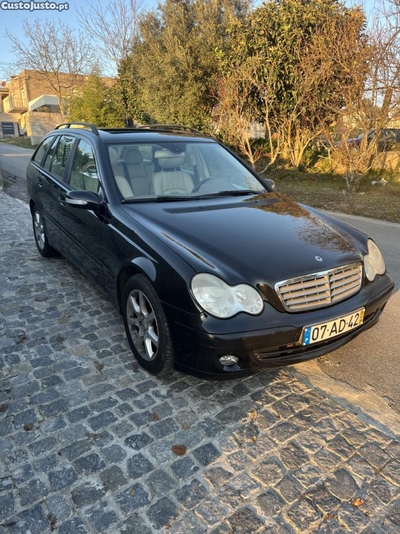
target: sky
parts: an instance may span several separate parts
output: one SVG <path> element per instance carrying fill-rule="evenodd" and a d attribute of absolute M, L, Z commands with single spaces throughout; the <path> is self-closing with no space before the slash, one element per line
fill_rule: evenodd
<path fill-rule="evenodd" d="M 6 10 L 1 8 L 5 2 L 0 0 L 0 82 L 4 80 L 8 81 L 8 76 L 12 67 L 12 63 L 15 59 L 11 49 L 11 44 L 6 35 L 7 30 L 14 35 L 23 35 L 23 23 L 25 19 L 32 21 L 37 18 L 41 20 L 46 18 L 53 19 L 60 19 L 66 24 L 73 27 L 78 27 L 77 16 L 77 7 L 87 7 L 87 2 L 76 0 L 54 0 L 55 3 L 59 4 L 67 2 L 70 8 L 61 12 L 53 11 Z M 375 0 L 347 0 L 346 4 L 350 5 L 357 4 L 363 4 L 367 14 L 372 12 Z M 150 10 L 157 6 L 157 0 L 144 0 L 142 8 Z M 9 4 L 16 4 L 19 0 L 12 0 L 9 2 L 5 1 Z M 261 3 L 261 0 L 256 0 L 256 3 Z M 34 0 L 37 3 L 42 0 Z"/>

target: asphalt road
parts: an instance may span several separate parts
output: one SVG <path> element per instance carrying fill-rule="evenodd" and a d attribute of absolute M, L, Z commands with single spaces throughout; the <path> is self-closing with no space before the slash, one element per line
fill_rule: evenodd
<path fill-rule="evenodd" d="M 0 141 L 0 162 L 2 171 L 17 177 L 25 179 L 26 172 L 26 168 L 34 150 L 23 148 L 5 143 Z"/>
<path fill-rule="evenodd" d="M 358 228 L 373 238 L 379 246 L 385 258 L 388 269 L 396 283 L 395 293 L 389 302 L 378 324 L 342 348 L 318 360 L 319 367 L 328 375 L 365 391 L 372 390 L 386 399 L 388 403 L 396 412 L 400 414 L 400 294 L 398 290 L 400 286 L 400 224 L 391 223 L 362 217 L 340 214 L 333 215 L 349 224 Z"/>
<path fill-rule="evenodd" d="M 365 391 L 372 390 L 385 399 L 400 414 L 400 292 L 397 292 L 390 301 L 378 325 L 363 334 L 344 347 L 318 360 L 318 364 L 322 371 L 334 378 Z M 388 269 L 397 284 L 397 290 L 400 286 L 400 224 L 391 223 L 367 218 L 335 213 L 336 217 L 362 230 L 376 241 L 385 257 Z M 17 194 L 12 196 L 23 198 L 18 192 L 18 187 L 26 195 L 24 182 L 26 167 L 33 151 L 0 142 L 0 161 L 3 171 L 18 177 L 16 185 Z"/>

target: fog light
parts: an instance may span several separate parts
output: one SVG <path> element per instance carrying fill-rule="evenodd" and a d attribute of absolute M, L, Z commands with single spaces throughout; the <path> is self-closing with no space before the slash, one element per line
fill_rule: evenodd
<path fill-rule="evenodd" d="M 224 355 L 219 358 L 220 363 L 225 366 L 229 366 L 234 365 L 239 361 L 239 358 L 233 355 Z"/>

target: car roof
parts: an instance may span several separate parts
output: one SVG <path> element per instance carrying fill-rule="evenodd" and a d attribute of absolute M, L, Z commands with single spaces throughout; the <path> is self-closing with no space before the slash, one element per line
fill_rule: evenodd
<path fill-rule="evenodd" d="M 129 128 L 98 128 L 92 124 L 71 122 L 57 125 L 53 132 L 64 133 L 68 132 L 93 136 L 100 138 L 103 142 L 108 144 L 121 143 L 147 143 L 176 142 L 216 142 L 215 139 L 193 129 L 193 128 L 180 125 L 162 125 L 160 124 Z"/>
<path fill-rule="evenodd" d="M 146 142 L 151 143 L 164 142 L 168 141 L 173 142 L 216 142 L 213 138 L 205 136 L 201 134 L 188 131 L 184 131 L 180 132 L 176 131 L 165 131 L 146 129 L 147 130 L 139 129 L 134 130 L 130 129 L 99 129 L 99 135 L 103 142 L 108 144 L 121 143 L 127 143 Z"/>

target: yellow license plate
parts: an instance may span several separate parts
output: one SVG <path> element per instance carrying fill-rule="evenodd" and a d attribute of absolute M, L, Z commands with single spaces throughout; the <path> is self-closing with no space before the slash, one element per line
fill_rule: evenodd
<path fill-rule="evenodd" d="M 362 325 L 364 320 L 365 308 L 362 308 L 348 315 L 335 319 L 331 321 L 310 326 L 304 327 L 303 331 L 302 340 L 302 345 L 308 345 L 320 342 L 341 335 Z"/>

